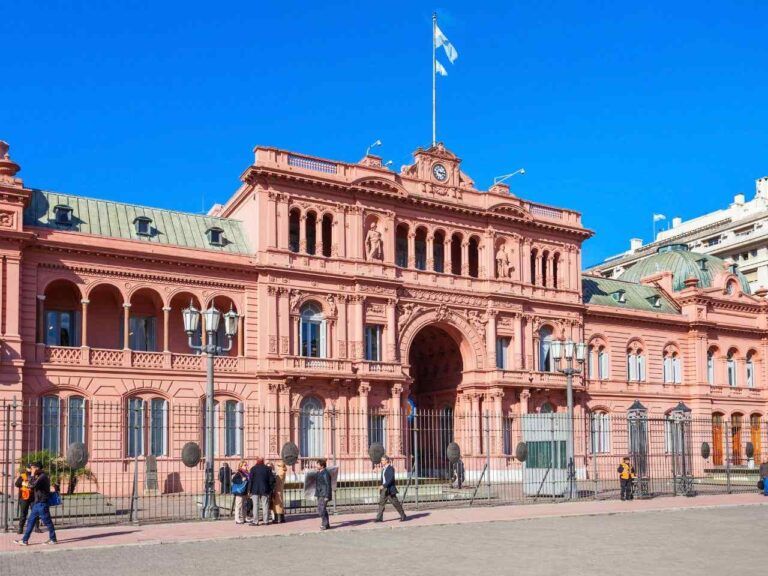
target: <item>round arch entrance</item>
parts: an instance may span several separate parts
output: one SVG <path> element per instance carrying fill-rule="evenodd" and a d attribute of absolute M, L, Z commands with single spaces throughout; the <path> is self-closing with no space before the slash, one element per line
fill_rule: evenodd
<path fill-rule="evenodd" d="M 408 354 L 411 379 L 411 398 L 416 405 L 417 416 L 411 423 L 411 444 L 417 454 L 418 474 L 423 477 L 450 478 L 450 465 L 446 456 L 446 448 L 454 439 L 456 423 L 456 409 L 457 391 L 462 382 L 464 363 L 459 340 L 460 336 L 454 328 L 431 324 L 420 329 L 411 342 Z"/>

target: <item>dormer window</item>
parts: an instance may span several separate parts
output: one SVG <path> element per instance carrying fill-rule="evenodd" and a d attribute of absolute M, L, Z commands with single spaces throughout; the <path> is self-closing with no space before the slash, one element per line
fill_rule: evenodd
<path fill-rule="evenodd" d="M 145 216 L 139 216 L 134 219 L 135 230 L 137 235 L 142 236 L 151 236 L 151 227 L 152 219 Z"/>
<path fill-rule="evenodd" d="M 730 263 L 732 264 L 729 264 L 728 269 L 730 273 L 735 275 L 737 273 L 738 269 L 738 265 L 734 263 Z"/>
<path fill-rule="evenodd" d="M 64 205 L 58 205 L 54 207 L 55 223 L 60 226 L 67 226 L 67 227 L 72 225 L 72 214 L 73 210 L 70 206 Z"/>
<path fill-rule="evenodd" d="M 661 306 L 661 298 L 658 294 L 653 296 L 647 298 L 647 299 L 650 304 L 655 308 L 660 308 Z"/>
<path fill-rule="evenodd" d="M 707 263 L 707 259 L 706 258 L 702 258 L 698 260 L 697 261 L 700 270 L 705 271 L 708 269 Z"/>
<path fill-rule="evenodd" d="M 627 303 L 626 302 L 625 291 L 623 290 L 618 290 L 612 293 L 611 294 L 611 298 L 612 296 L 613 300 L 621 304 Z"/>
<path fill-rule="evenodd" d="M 209 244 L 216 246 L 223 246 L 225 241 L 224 237 L 224 233 L 223 229 L 216 227 L 212 227 L 207 230 L 207 233 Z"/>

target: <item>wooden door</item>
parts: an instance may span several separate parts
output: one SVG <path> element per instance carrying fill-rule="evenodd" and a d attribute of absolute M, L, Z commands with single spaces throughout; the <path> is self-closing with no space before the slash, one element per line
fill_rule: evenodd
<path fill-rule="evenodd" d="M 732 461 L 734 465 L 741 465 L 744 457 L 743 452 L 741 435 L 742 431 L 742 416 L 738 414 L 733 414 L 731 420 L 732 446 Z"/>
<path fill-rule="evenodd" d="M 712 452 L 713 464 L 717 466 L 723 465 L 723 417 L 719 413 L 712 416 Z"/>
<path fill-rule="evenodd" d="M 761 444 L 761 419 L 759 414 L 755 414 L 750 417 L 750 438 L 754 448 L 754 462 L 758 465 L 762 463 Z"/>

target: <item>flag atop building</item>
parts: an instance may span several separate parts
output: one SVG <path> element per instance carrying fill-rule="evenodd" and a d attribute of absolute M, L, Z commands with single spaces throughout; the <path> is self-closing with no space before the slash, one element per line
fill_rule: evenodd
<path fill-rule="evenodd" d="M 437 48 L 442 47 L 447 57 L 452 65 L 458 57 L 458 52 L 442 31 L 437 24 L 437 14 L 433 12 L 433 41 L 432 62 L 433 66 L 432 83 L 433 90 L 432 109 L 432 146 L 436 144 L 436 75 L 447 76 L 447 71 L 443 65 L 437 60 Z"/>

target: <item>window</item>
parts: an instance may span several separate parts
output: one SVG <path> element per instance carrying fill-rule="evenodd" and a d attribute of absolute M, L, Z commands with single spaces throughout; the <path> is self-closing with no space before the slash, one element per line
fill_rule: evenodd
<path fill-rule="evenodd" d="M 444 269 L 445 236 L 443 232 L 439 231 L 434 234 L 433 245 L 433 250 L 434 272 L 443 273 Z"/>
<path fill-rule="evenodd" d="M 669 454 L 674 452 L 675 447 L 675 424 L 667 414 L 664 421 L 664 425 L 665 453 Z"/>
<path fill-rule="evenodd" d="M 137 235 L 142 236 L 151 236 L 152 229 L 151 228 L 152 219 L 144 216 L 141 216 L 134 219 L 135 230 Z"/>
<path fill-rule="evenodd" d="M 426 232 L 423 228 L 419 228 L 416 233 L 414 246 L 415 252 L 415 265 L 418 270 L 426 270 L 427 266 L 427 255 Z"/>
<path fill-rule="evenodd" d="M 322 218 L 321 223 L 321 244 L 322 248 L 321 252 L 324 257 L 331 257 L 333 246 L 333 216 L 329 214 L 325 214 Z"/>
<path fill-rule="evenodd" d="M 243 455 L 242 441 L 243 437 L 243 409 L 242 404 L 234 400 L 228 400 L 225 404 L 225 456 Z"/>
<path fill-rule="evenodd" d="M 130 398 L 128 401 L 126 437 L 127 443 L 127 449 L 126 454 L 128 458 L 144 455 L 144 436 L 145 432 L 144 425 L 144 401 L 140 398 Z"/>
<path fill-rule="evenodd" d="M 609 374 L 608 355 L 604 347 L 600 347 L 598 351 L 597 357 L 598 363 L 598 379 L 601 380 L 607 379 Z"/>
<path fill-rule="evenodd" d="M 71 226 L 73 221 L 72 216 L 73 209 L 66 205 L 58 205 L 54 207 L 55 223 L 60 226 L 67 227 Z"/>
<path fill-rule="evenodd" d="M 376 414 L 369 414 L 368 419 L 368 446 L 369 446 L 375 443 L 379 443 L 386 448 L 386 418 L 384 415 Z"/>
<path fill-rule="evenodd" d="M 468 272 L 471 277 L 477 278 L 479 275 L 479 240 L 474 236 L 470 238 L 468 248 Z"/>
<path fill-rule="evenodd" d="M 629 353 L 627 356 L 627 377 L 629 381 L 637 381 L 637 366 L 636 357 L 634 353 Z"/>
<path fill-rule="evenodd" d="M 541 405 L 540 409 L 540 413 L 544 414 L 548 414 L 555 413 L 555 409 L 553 405 L 549 402 L 546 402 Z"/>
<path fill-rule="evenodd" d="M 539 330 L 539 371 L 546 372 L 554 371 L 554 363 L 551 357 L 552 328 L 545 326 Z"/>
<path fill-rule="evenodd" d="M 727 375 L 728 385 L 731 387 L 737 387 L 737 378 L 735 356 L 735 352 L 732 350 L 728 352 L 727 359 Z"/>
<path fill-rule="evenodd" d="M 218 400 L 214 400 L 213 433 L 214 440 L 213 445 L 213 450 L 214 456 L 219 453 L 220 449 L 219 443 L 220 441 L 220 406 Z M 207 407 L 207 401 L 203 401 L 202 408 L 204 413 L 202 433 L 203 439 L 201 445 L 203 448 L 203 454 L 205 454 L 208 446 L 208 429 L 209 413 Z"/>
<path fill-rule="evenodd" d="M 395 262 L 396 266 L 404 268 L 408 267 L 408 235 L 409 231 L 407 226 L 403 225 L 399 225 L 396 230 L 395 247 Z"/>
<path fill-rule="evenodd" d="M 300 329 L 300 355 L 306 357 L 322 358 L 326 357 L 326 324 L 319 306 L 313 303 L 307 303 L 301 308 Z"/>
<path fill-rule="evenodd" d="M 707 380 L 708 384 L 713 385 L 715 384 L 715 366 L 714 353 L 711 349 L 707 353 Z"/>
<path fill-rule="evenodd" d="M 131 350 L 142 351 L 156 351 L 156 340 L 155 336 L 156 318 L 152 316 L 132 316 L 130 318 L 129 346 Z"/>
<path fill-rule="evenodd" d="M 755 373 L 754 368 L 753 357 L 752 353 L 748 353 L 745 366 L 746 380 L 746 385 L 749 389 L 754 387 L 754 377 Z"/>
<path fill-rule="evenodd" d="M 167 403 L 165 399 L 159 398 L 152 398 L 150 405 L 150 454 L 154 456 L 162 456 L 167 455 Z"/>
<path fill-rule="evenodd" d="M 68 438 L 68 446 L 74 443 L 84 443 L 85 439 L 85 398 L 78 396 L 73 396 L 68 399 L 68 416 L 67 420 Z"/>
<path fill-rule="evenodd" d="M 224 246 L 224 233 L 223 229 L 216 227 L 212 227 L 207 230 L 208 241 L 211 245 L 218 246 Z"/>
<path fill-rule="evenodd" d="M 60 423 L 60 405 L 59 398 L 55 396 L 46 396 L 42 398 L 42 413 L 41 426 L 42 430 L 41 449 L 59 455 Z"/>
<path fill-rule="evenodd" d="M 681 364 L 678 352 L 672 349 L 668 349 L 664 352 L 663 359 L 663 379 L 664 383 L 673 383 L 678 384 L 682 382 Z"/>
<path fill-rule="evenodd" d="M 382 360 L 381 347 L 382 326 L 378 325 L 366 325 L 365 330 L 365 359 L 369 361 L 376 361 L 378 362 Z"/>
<path fill-rule="evenodd" d="M 305 225 L 306 253 L 310 255 L 315 255 L 317 252 L 317 216 L 313 211 L 306 214 Z"/>
<path fill-rule="evenodd" d="M 498 369 L 505 370 L 509 369 L 508 354 L 509 347 L 511 339 L 507 337 L 500 337 L 496 339 L 496 365 Z"/>
<path fill-rule="evenodd" d="M 594 454 L 605 453 L 609 453 L 611 449 L 610 444 L 610 416 L 604 412 L 594 412 L 591 417 L 591 423 L 592 451 Z"/>
<path fill-rule="evenodd" d="M 300 455 L 305 458 L 314 458 L 323 456 L 323 410 L 321 402 L 312 396 L 303 400 L 300 407 Z"/>
<path fill-rule="evenodd" d="M 54 311 L 50 310 L 46 312 L 46 344 L 49 346 L 69 346 L 74 347 L 80 345 L 79 322 L 80 313 L 73 311 Z"/>
<path fill-rule="evenodd" d="M 623 304 L 626 303 L 626 298 L 625 294 L 626 294 L 625 290 L 621 289 L 610 294 L 612 298 L 615 302 Z"/>
<path fill-rule="evenodd" d="M 298 210 L 291 210 L 289 214 L 289 250 L 295 253 L 299 252 L 300 246 L 300 214 Z"/>
<path fill-rule="evenodd" d="M 596 358 L 596 354 L 594 346 L 588 346 L 587 371 L 587 378 L 593 378 L 597 377 Z"/>

